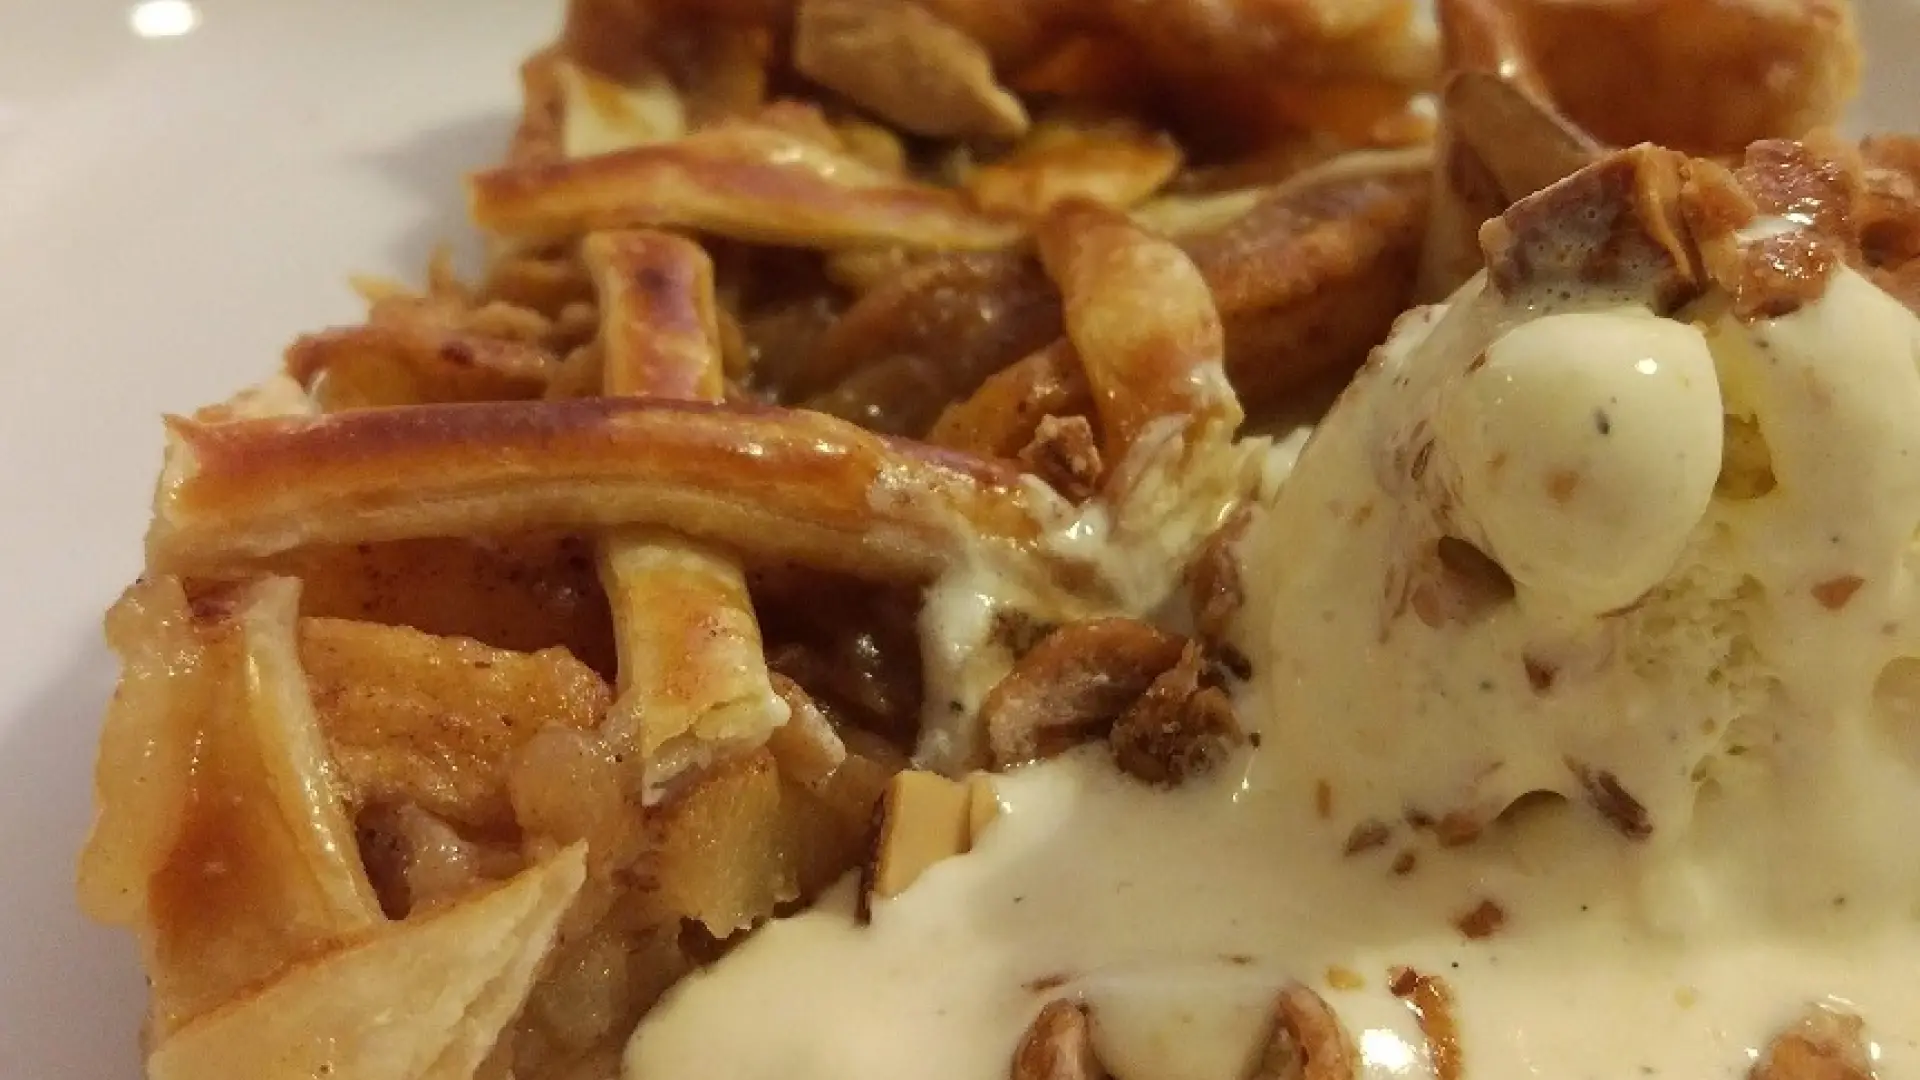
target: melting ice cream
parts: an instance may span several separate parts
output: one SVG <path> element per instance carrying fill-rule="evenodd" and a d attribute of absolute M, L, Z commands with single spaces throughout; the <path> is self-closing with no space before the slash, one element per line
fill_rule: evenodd
<path fill-rule="evenodd" d="M 1067 995 L 1090 1004 L 1100 1058 L 1124 1080 L 1236 1080 L 1245 1075 L 1275 990 L 1294 979 L 1314 987 L 1343 1019 L 1371 1076 L 1517 1077 L 1744 1076 L 1765 1042 L 1812 1003 L 1832 1002 L 1866 1019 L 1870 1057 L 1887 1076 L 1920 1075 L 1920 858 L 1920 600 L 1914 579 L 1920 514 L 1920 320 L 1858 274 L 1831 267 L 1818 296 L 1769 316 L 1740 311 L 1724 282 L 1704 280 L 1683 295 L 1639 265 L 1588 288 L 1567 287 L 1580 274 L 1482 275 L 1444 305 L 1411 312 L 1327 418 L 1240 544 L 1246 595 L 1234 643 L 1253 663 L 1236 705 L 1259 742 L 1227 773 L 1168 792 L 1139 786 L 1088 749 L 999 778 L 1000 816 L 968 855 L 943 862 L 856 926 L 851 882 L 805 914 L 772 924 L 718 965 L 678 987 L 639 1030 L 628 1052 L 630 1077 L 981 1079 L 1006 1075 L 1011 1051 L 1043 1003 Z M 1457 1058 L 1429 1043 L 1388 974 L 1407 967 L 1448 984 L 1459 1026 Z M 1579 177 L 1532 209 L 1580 195 Z"/>

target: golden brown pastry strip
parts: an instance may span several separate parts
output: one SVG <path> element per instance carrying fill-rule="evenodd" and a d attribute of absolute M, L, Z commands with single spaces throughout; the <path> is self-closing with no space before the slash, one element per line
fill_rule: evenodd
<path fill-rule="evenodd" d="M 1067 198 L 1077 196 L 1114 207 L 1131 207 L 1152 195 L 1176 176 L 1184 160 L 1180 147 L 1166 134 L 1119 121 L 1098 124 L 1049 121 L 1037 126 L 1005 156 L 971 169 L 961 181 L 980 207 L 1036 218 Z"/>
<path fill-rule="evenodd" d="M 935 444 L 970 453 L 998 457 L 1012 457 L 1032 441 L 1040 421 L 1047 416 L 1075 415 L 1093 412 L 1092 395 L 1081 364 L 1070 343 L 1063 338 L 989 377 L 971 396 L 946 408 L 927 437 Z"/>
<path fill-rule="evenodd" d="M 471 333 L 424 319 L 376 321 L 303 336 L 289 348 L 285 360 L 287 373 L 313 392 L 324 410 L 455 401 L 528 399 L 541 396 L 547 386 L 553 359 L 537 345 Z"/>
<path fill-rule="evenodd" d="M 121 673 L 101 730 L 94 780 L 95 816 L 79 864 L 77 887 L 79 906 L 90 918 L 116 926 L 138 927 L 146 917 L 149 885 L 178 838 L 191 783 L 197 725 L 210 708 L 218 681 L 211 673 L 207 648 L 178 580 L 154 577 L 130 588 L 106 615 L 106 638 L 121 662 Z"/>
<path fill-rule="evenodd" d="M 176 417 L 169 421 L 173 440 L 148 538 L 149 561 L 155 570 L 217 568 L 311 544 L 627 525 L 667 527 L 765 561 L 789 560 L 872 578 L 917 580 L 933 576 L 953 558 L 967 537 L 1018 544 L 1036 535 L 1035 497 L 1006 465 L 905 441 L 882 439 L 833 418 L 772 408 L 618 399 L 442 405 L 211 425 Z"/>
<path fill-rule="evenodd" d="M 1240 421 L 1240 406 L 1224 374 L 1222 330 L 1208 285 L 1195 265 L 1174 244 L 1151 235 L 1118 212 L 1085 200 L 1071 200 L 1056 208 L 1041 224 L 1038 235 L 1042 259 L 1063 293 L 1068 334 L 1087 371 L 1103 428 L 1105 458 L 1117 464 L 1150 424 L 1167 417 L 1184 417 L 1193 422 L 1223 421 L 1229 429 Z"/>
<path fill-rule="evenodd" d="M 1200 200 L 1169 198 L 1140 208 L 1135 218 L 1172 235 L 1197 268 L 1220 315 L 1227 372 L 1241 400 L 1254 413 L 1318 378 L 1353 368 L 1383 338 L 1411 292 L 1428 202 L 1428 168 L 1421 155 L 1356 155 L 1273 191 L 1246 192 Z M 1042 414 L 1087 411 L 1089 385 L 1073 343 L 1063 338 L 987 378 L 971 396 L 947 408 L 928 435 L 936 444 L 1011 457 L 1029 442 Z M 1009 273 L 1000 281 L 982 280 L 985 288 L 1031 291 L 1031 285 Z M 1027 304 L 1034 324 L 1045 311 L 1042 296 Z M 1016 310 L 1013 297 L 995 292 L 993 304 Z"/>
<path fill-rule="evenodd" d="M 482 173 L 470 179 L 470 209 L 475 222 L 490 231 L 522 239 L 562 239 L 591 231 L 642 226 L 679 226 L 750 242 L 827 249 L 895 244 L 924 249 L 983 249 L 1003 247 L 1019 239 L 1023 230 L 1014 221 L 973 209 L 955 192 L 903 180 L 815 142 L 767 124 L 729 122 L 678 140 L 576 160 L 510 166 Z"/>
<path fill-rule="evenodd" d="M 600 298 L 600 343 L 603 350 L 603 390 L 607 396 L 629 396 L 717 402 L 724 396 L 724 377 L 720 362 L 712 262 L 698 244 L 684 238 L 654 231 L 596 233 L 585 240 L 581 249 Z"/>
<path fill-rule="evenodd" d="M 732 555 L 664 529 L 625 528 L 608 531 L 601 540 L 601 580 L 610 602 L 619 652 L 617 697 L 603 732 L 614 749 L 638 755 L 642 785 L 650 791 L 724 750 L 758 746 L 789 714 L 769 681 L 759 630 L 740 565 Z M 694 242 L 657 231 L 592 234 L 582 248 L 600 295 L 604 388 L 607 394 L 719 401 L 724 392 L 711 259 Z"/>
<path fill-rule="evenodd" d="M 905 0 L 800 0 L 794 22 L 793 62 L 797 71 L 906 131 L 925 136 L 1017 137 L 1026 131 L 1029 120 L 1020 100 L 995 81 L 990 57 L 978 43 L 925 8 Z"/>
<path fill-rule="evenodd" d="M 1420 155 L 1363 155 L 1327 166 L 1321 179 L 1288 184 L 1258 198 L 1250 208 L 1221 225 L 1180 235 L 1178 242 L 1206 279 L 1223 322 L 1227 371 L 1243 403 L 1255 412 L 1316 379 L 1352 370 L 1385 338 L 1394 318 L 1406 308 L 1415 277 L 1428 205 L 1428 166 Z"/>
<path fill-rule="evenodd" d="M 167 742 L 191 760 L 153 758 L 147 770 L 132 776 L 101 776 L 101 813 L 83 860 L 82 887 L 90 907 L 138 927 L 154 992 L 149 1032 L 158 1039 L 302 959 L 380 926 L 385 921 L 361 863 L 297 651 L 294 632 L 300 584 L 277 577 L 188 599 L 177 579 L 153 575 L 132 588 L 111 616 L 116 642 L 137 660 L 137 642 L 150 635 L 166 643 L 166 661 L 130 667 L 101 761 L 125 760 L 129 746 Z"/>
<path fill-rule="evenodd" d="M 523 1005 L 583 878 L 583 847 L 575 846 L 501 884 L 295 963 L 271 981 L 252 986 L 158 1043 L 146 1066 L 151 1080 L 226 1080 L 231 1077 L 470 1078 Z"/>
<path fill-rule="evenodd" d="M 1057 293 L 1031 258 L 1008 251 L 927 256 L 911 265 L 890 270 L 829 326 L 787 383 L 790 394 L 809 395 L 896 357 L 924 357 L 936 362 L 945 390 L 968 394 L 985 378 L 1061 335 L 1062 325 Z"/>

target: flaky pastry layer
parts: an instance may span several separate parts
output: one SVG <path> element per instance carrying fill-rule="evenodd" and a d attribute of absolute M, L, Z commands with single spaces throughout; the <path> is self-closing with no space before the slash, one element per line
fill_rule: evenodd
<path fill-rule="evenodd" d="M 950 562 L 968 537 L 1017 544 L 1035 536 L 1038 496 L 1006 465 L 878 436 L 824 415 L 773 408 L 623 399 L 580 399 L 567 401 L 458 404 L 209 425 L 178 417 L 169 420 L 172 441 L 148 537 L 149 566 L 159 572 L 204 572 L 312 544 L 632 525 L 664 527 L 730 548 L 759 561 L 789 560 L 875 579 L 926 579 Z"/>

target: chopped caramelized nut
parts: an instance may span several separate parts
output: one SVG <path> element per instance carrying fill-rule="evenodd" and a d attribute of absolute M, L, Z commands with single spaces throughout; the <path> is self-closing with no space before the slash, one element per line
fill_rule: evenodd
<path fill-rule="evenodd" d="M 1811 591 L 1815 599 L 1827 610 L 1838 611 L 1845 607 L 1864 584 L 1863 579 L 1856 575 L 1848 575 L 1824 581 L 1814 586 Z"/>
<path fill-rule="evenodd" d="M 1749 146 L 1739 167 L 1731 170 L 1713 161 L 1690 161 L 1683 166 L 1680 205 L 1705 269 L 1714 282 L 1732 295 L 1734 314 L 1743 319 L 1782 317 L 1821 295 L 1833 271 L 1857 255 L 1854 209 L 1861 196 L 1857 153 L 1826 138 L 1810 137 L 1806 141 L 1768 140 Z M 1809 226 L 1755 238 L 1744 234 L 1745 227 L 1762 216 L 1796 216 Z"/>
<path fill-rule="evenodd" d="M 1627 792 L 1613 773 L 1603 769 L 1596 769 L 1570 759 L 1567 763 L 1581 783 L 1591 804 L 1622 834 L 1633 840 L 1644 840 L 1653 834 L 1653 824 L 1644 805 Z"/>
<path fill-rule="evenodd" d="M 1105 618 L 1070 624 L 1051 633 L 1016 664 L 1011 672 L 988 693 L 980 709 L 980 723 L 986 728 L 994 768 L 1006 768 L 1057 755 L 1078 744 L 1102 737 L 1161 675 L 1181 660 L 1184 642 L 1139 620 Z"/>
<path fill-rule="evenodd" d="M 1006 648 L 1011 655 L 1017 659 L 1023 657 L 1059 627 L 1055 624 L 1046 622 L 1016 608 L 1004 607 L 994 611 L 992 640 Z"/>
<path fill-rule="evenodd" d="M 1097 491 L 1104 467 L 1091 422 L 1083 416 L 1048 417 L 1041 418 L 1031 442 L 1019 452 L 1019 460 L 1032 472 L 1073 502 L 1083 502 Z"/>
<path fill-rule="evenodd" d="M 1186 577 L 1195 628 L 1202 640 L 1213 644 L 1224 640 L 1244 601 L 1244 587 L 1235 547 L 1245 534 L 1252 520 L 1251 510 L 1242 506 L 1206 540 L 1188 566 Z"/>
<path fill-rule="evenodd" d="M 1457 810 L 1448 813 L 1433 825 L 1433 831 L 1436 839 L 1442 847 L 1457 847 L 1466 845 L 1479 838 L 1485 823 L 1481 814 L 1465 810 Z"/>
<path fill-rule="evenodd" d="M 1344 848 L 1345 855 L 1355 855 L 1384 845 L 1391 839 L 1391 829 L 1387 824 L 1376 819 L 1370 819 L 1355 826 L 1349 835 Z"/>
<path fill-rule="evenodd" d="M 1441 126 L 1436 142 L 1437 160 L 1433 178 L 1434 197 L 1421 262 L 1420 300 L 1438 302 L 1481 268 L 1481 257 L 1476 238 L 1482 223 L 1505 212 L 1518 199 L 1531 195 L 1581 169 L 1597 155 L 1597 145 L 1524 86 L 1523 62 L 1509 56 L 1472 58 L 1448 79 L 1441 96 Z M 1497 39 L 1503 36 L 1506 4 L 1457 0 L 1446 5 L 1448 30 Z M 1476 45 L 1498 51 L 1501 43 L 1490 40 Z M 1466 42 L 1449 42 L 1450 46 L 1474 47 Z"/>
<path fill-rule="evenodd" d="M 1389 991 L 1407 1003 L 1414 1013 L 1427 1043 L 1428 1055 L 1436 1080 L 1460 1080 L 1462 1073 L 1462 1059 L 1457 1027 L 1453 1013 L 1453 997 L 1450 988 L 1441 978 L 1420 973 L 1409 967 L 1396 967 L 1390 973 Z"/>
<path fill-rule="evenodd" d="M 1145 694 L 1114 722 L 1109 738 L 1116 762 L 1125 773 L 1147 783 L 1165 786 L 1178 785 L 1191 776 L 1203 775 L 1217 767 L 1231 749 L 1245 740 L 1227 695 L 1217 687 L 1202 685 L 1203 655 L 1198 646 L 1188 643 L 1178 664 L 1155 679 Z"/>
<path fill-rule="evenodd" d="M 1354 1080 L 1361 1075 L 1361 1059 L 1351 1039 L 1334 1012 L 1316 992 L 1296 982 L 1283 989 L 1274 1003 L 1272 1028 L 1246 1080 Z"/>
<path fill-rule="evenodd" d="M 1043 1007 L 1027 1030 L 1014 1054 L 1009 1075 L 1011 1080 L 1106 1080 L 1109 1074 L 1096 1055 L 1091 1039 L 1091 1015 L 1084 1004 L 1056 998 Z"/>
<path fill-rule="evenodd" d="M 1862 1020 L 1855 1015 L 1824 1005 L 1810 1006 L 1799 1021 L 1775 1037 L 1749 1072 L 1749 1080 L 1873 1080 L 1875 1074 L 1865 1043 Z"/>
<path fill-rule="evenodd" d="M 1484 939 L 1499 931 L 1506 924 L 1506 912 L 1499 904 L 1489 899 L 1483 899 L 1470 910 L 1456 918 L 1454 923 L 1463 935 L 1472 940 Z"/>
<path fill-rule="evenodd" d="M 1698 295 L 1703 285 L 1698 251 L 1691 245 L 1679 195 L 1686 158 L 1671 151 L 1645 146 L 1613 153 L 1560 182 L 1522 200 L 1483 227 L 1480 238 L 1491 285 L 1506 297 L 1539 288 L 1586 287 L 1596 281 L 1631 289 L 1662 314 Z"/>

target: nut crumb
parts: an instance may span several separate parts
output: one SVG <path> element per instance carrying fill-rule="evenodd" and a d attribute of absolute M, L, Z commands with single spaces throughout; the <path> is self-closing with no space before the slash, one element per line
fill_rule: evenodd
<path fill-rule="evenodd" d="M 1480 940 L 1490 937 L 1504 927 L 1507 917 L 1505 910 L 1493 900 L 1483 898 L 1477 905 L 1454 920 L 1454 924 L 1464 936 L 1471 940 Z"/>
<path fill-rule="evenodd" d="M 1350 856 L 1383 846 L 1391 839 L 1391 829 L 1387 824 L 1376 819 L 1370 819 L 1355 826 L 1349 835 L 1344 847 L 1344 853 Z"/>
<path fill-rule="evenodd" d="M 980 724 L 986 731 L 994 768 L 1004 769 L 1055 756 L 1083 743 L 1106 737 L 1119 717 L 1138 701 L 1160 677 L 1181 662 L 1186 650 L 1181 639 L 1140 621 L 1122 618 L 1101 618 L 1063 625 L 1040 640 L 986 696 L 979 709 Z"/>
<path fill-rule="evenodd" d="M 1651 836 L 1653 828 L 1650 816 L 1644 805 L 1627 792 L 1613 773 L 1603 769 L 1595 769 L 1570 759 L 1566 762 L 1581 783 L 1591 804 L 1622 834 L 1633 840 L 1644 840 Z"/>
<path fill-rule="evenodd" d="M 1105 1080 L 1110 1075 L 1099 1060 L 1092 1044 L 1090 1012 L 1084 1004 L 1056 998 L 1043 1007 L 1028 1028 L 1014 1054 L 1009 1075 L 1011 1080 Z"/>
<path fill-rule="evenodd" d="M 1567 469 L 1556 469 L 1549 473 L 1545 482 L 1548 495 L 1557 504 L 1563 506 L 1572 500 L 1581 483 L 1580 473 Z"/>
<path fill-rule="evenodd" d="M 1436 1080 L 1460 1080 L 1462 1073 L 1462 1059 L 1457 1026 L 1453 1013 L 1453 995 L 1447 983 L 1439 977 L 1424 974 L 1405 966 L 1390 969 L 1389 991 L 1407 1003 L 1414 1013 L 1427 1043 L 1429 1057 Z"/>
<path fill-rule="evenodd" d="M 1536 694 L 1544 695 L 1551 691 L 1558 673 L 1555 666 L 1530 654 L 1523 655 L 1523 665 L 1529 685 Z"/>
<path fill-rule="evenodd" d="M 991 639 L 1005 646 L 1016 661 L 1027 654 L 1058 627 L 1054 624 L 1040 619 L 1020 610 L 1008 607 L 1000 607 L 993 612 Z"/>
<path fill-rule="evenodd" d="M 1410 848 L 1400 852 L 1391 865 L 1391 871 L 1397 876 L 1405 876 L 1409 874 L 1417 867 L 1417 853 Z"/>
<path fill-rule="evenodd" d="M 1364 976 L 1350 968 L 1338 965 L 1329 966 L 1326 975 L 1327 984 L 1333 989 L 1347 991 L 1359 990 L 1365 987 Z"/>
<path fill-rule="evenodd" d="M 1447 814 L 1434 825 L 1433 829 L 1436 839 L 1442 847 L 1458 847 L 1471 843 L 1479 837 L 1485 825 L 1477 814 L 1463 810 L 1457 810 Z"/>
<path fill-rule="evenodd" d="M 1037 476 L 1073 503 L 1083 502 L 1097 491 L 1104 468 L 1091 423 L 1084 416 L 1049 416 L 1041 419 L 1030 442 L 1018 452 L 1018 460 Z"/>
<path fill-rule="evenodd" d="M 1864 584 L 1864 580 L 1859 576 L 1847 575 L 1822 582 L 1813 586 L 1811 592 L 1815 599 L 1821 606 L 1830 611 L 1839 611 L 1845 607 Z"/>
<path fill-rule="evenodd" d="M 1860 1017 L 1823 1005 L 1810 1006 L 1799 1021 L 1773 1038 L 1749 1072 L 1749 1080 L 1875 1080 Z"/>
<path fill-rule="evenodd" d="M 1110 733 L 1110 744 L 1116 763 L 1126 773 L 1149 784 L 1172 786 L 1215 769 L 1244 737 L 1227 696 L 1219 688 L 1202 685 L 1203 657 L 1197 645 L 1188 644 L 1178 664 L 1155 679 L 1145 693 L 1117 719 Z"/>
<path fill-rule="evenodd" d="M 1360 1075 L 1360 1058 L 1354 1043 L 1330 1007 L 1316 992 L 1296 982 L 1283 989 L 1275 1000 L 1271 1026 L 1252 1069 L 1246 1075 L 1247 1080 L 1356 1080 Z"/>
<path fill-rule="evenodd" d="M 967 785 L 928 771 L 909 768 L 893 775 L 876 806 L 877 819 L 873 854 L 863 871 L 862 923 L 870 920 L 872 900 L 893 898 L 906 890 L 933 864 L 965 852 L 969 845 L 971 791 Z"/>

